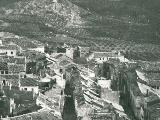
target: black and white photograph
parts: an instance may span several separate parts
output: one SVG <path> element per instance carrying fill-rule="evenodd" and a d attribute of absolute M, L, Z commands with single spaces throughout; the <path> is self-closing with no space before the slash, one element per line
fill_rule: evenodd
<path fill-rule="evenodd" d="M 0 120 L 160 120 L 160 0 L 0 0 Z"/>

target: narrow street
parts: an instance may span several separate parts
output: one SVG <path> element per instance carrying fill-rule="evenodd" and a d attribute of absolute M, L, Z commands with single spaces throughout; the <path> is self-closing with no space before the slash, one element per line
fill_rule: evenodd
<path fill-rule="evenodd" d="M 70 83 L 67 83 L 65 87 L 65 90 L 64 91 L 66 96 L 65 99 L 64 107 L 62 116 L 63 118 L 63 120 L 76 120 L 77 118 L 76 114 L 74 101 L 73 94 L 73 90 L 70 85 Z M 70 97 L 67 97 L 68 96 Z"/>

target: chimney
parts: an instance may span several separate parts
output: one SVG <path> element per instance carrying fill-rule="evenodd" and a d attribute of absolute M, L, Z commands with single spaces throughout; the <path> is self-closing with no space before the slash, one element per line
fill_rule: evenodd
<path fill-rule="evenodd" d="M 3 88 L 3 83 L 1 83 L 1 91 Z"/>
<path fill-rule="evenodd" d="M 3 44 L 1 39 L 0 42 L 1 47 Z"/>
<path fill-rule="evenodd" d="M 149 95 L 149 90 L 147 89 L 146 97 L 150 96 Z"/>
<path fill-rule="evenodd" d="M 33 101 L 35 97 L 35 93 L 33 89 L 32 91 L 33 97 Z"/>
<path fill-rule="evenodd" d="M 10 91 L 12 87 L 12 83 L 10 83 L 9 85 L 9 89 Z"/>
<path fill-rule="evenodd" d="M 20 79 L 19 77 L 18 84 L 19 89 L 21 86 Z"/>

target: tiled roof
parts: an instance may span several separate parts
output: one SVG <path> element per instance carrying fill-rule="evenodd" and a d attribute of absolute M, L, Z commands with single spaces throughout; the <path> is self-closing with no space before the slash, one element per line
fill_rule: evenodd
<path fill-rule="evenodd" d="M 0 53 L 0 56 L 6 56 L 8 54 L 4 53 Z"/>
<path fill-rule="evenodd" d="M 23 65 L 19 65 L 13 64 L 15 65 L 8 65 L 9 73 L 18 73 L 26 71 L 25 70 L 25 66 Z"/>
<path fill-rule="evenodd" d="M 8 67 L 6 62 L 0 62 L 0 70 L 8 70 Z"/>
<path fill-rule="evenodd" d="M 38 86 L 38 81 L 36 79 L 30 78 L 21 78 L 20 82 L 21 86 Z"/>
<path fill-rule="evenodd" d="M 158 72 L 145 72 L 145 77 L 149 79 L 150 80 L 157 80 L 158 81 L 159 80 L 160 82 L 160 71 Z"/>
<path fill-rule="evenodd" d="M 94 58 L 98 58 L 107 57 L 115 57 L 119 55 L 112 52 L 94 52 Z"/>
<path fill-rule="evenodd" d="M 33 103 L 34 99 L 33 101 L 33 93 L 28 91 L 20 91 L 18 87 L 12 87 L 11 91 L 9 88 L 10 87 L 4 86 L 3 89 L 5 93 L 6 96 L 10 98 L 15 98 L 15 103 L 18 104 L 22 104 Z"/>
<path fill-rule="evenodd" d="M 14 38 L 9 38 L 5 40 L 7 41 L 5 42 L 9 43 L 12 42 L 16 44 L 24 49 L 35 48 L 37 47 L 37 42 L 36 44 L 34 40 L 34 43 L 32 39 L 32 41 L 26 38 L 22 38 L 18 39 Z"/>
<path fill-rule="evenodd" d="M 138 64 L 141 68 L 143 71 L 152 71 L 152 72 L 156 71 L 160 71 L 160 62 L 138 62 Z"/>
<path fill-rule="evenodd" d="M 57 59 L 60 59 L 63 55 L 64 54 L 59 54 L 53 58 Z"/>
<path fill-rule="evenodd" d="M 64 60 L 60 62 L 59 65 L 61 66 L 65 66 L 71 63 L 71 62 L 67 60 Z"/>
<path fill-rule="evenodd" d="M 160 101 L 159 95 L 158 97 L 156 94 L 155 94 L 151 92 L 149 92 L 147 97 L 145 97 L 145 101 L 149 104 L 147 105 L 152 105 L 156 103 L 155 101 Z"/>
<path fill-rule="evenodd" d="M 136 72 L 139 74 L 140 79 L 144 80 L 146 82 L 151 86 L 158 86 L 156 85 L 160 86 L 160 71 L 144 71 L 140 69 L 140 70 Z"/>
<path fill-rule="evenodd" d="M 19 75 L 0 75 L 1 80 L 5 79 L 6 80 L 10 83 L 13 85 L 11 86 L 16 86 L 16 88 L 19 84 L 18 85 L 19 79 Z"/>
<path fill-rule="evenodd" d="M 0 46 L 0 49 L 3 50 L 17 50 L 18 48 L 18 46 L 16 45 L 7 45 L 3 46 Z"/>
<path fill-rule="evenodd" d="M 4 62 L 11 63 L 21 64 L 25 64 L 25 57 L 20 57 L 6 56 L 2 56 L 1 55 L 0 60 Z"/>
<path fill-rule="evenodd" d="M 70 64 L 66 66 L 65 69 L 67 72 L 71 72 L 75 67 L 76 69 L 76 65 L 74 64 Z"/>
<path fill-rule="evenodd" d="M 59 62 L 64 60 L 71 61 L 73 60 L 67 56 L 63 54 L 58 54 L 54 56 L 54 60 L 55 59 Z"/>
<path fill-rule="evenodd" d="M 45 58 L 45 54 L 35 51 L 28 51 L 30 50 L 23 52 L 23 56 L 24 56 L 28 59 L 33 60 L 37 60 L 44 59 Z"/>
<path fill-rule="evenodd" d="M 79 47 L 82 53 L 83 52 L 88 51 L 89 53 L 90 47 L 86 46 L 79 46 Z"/>
<path fill-rule="evenodd" d="M 23 57 L 17 57 L 16 59 L 15 57 L 16 64 L 25 64 L 25 58 Z"/>
<path fill-rule="evenodd" d="M 112 101 L 116 103 L 119 103 L 119 92 L 110 90 L 111 89 L 105 88 L 101 88 L 101 97 L 110 101 Z"/>
<path fill-rule="evenodd" d="M 160 98 L 159 100 L 147 106 L 149 107 L 147 108 L 150 113 L 151 117 L 160 117 L 160 108 L 159 110 L 160 106 Z"/>
<path fill-rule="evenodd" d="M 160 108 L 159 110 L 160 106 L 160 98 L 156 95 L 152 93 L 153 94 L 150 93 L 148 97 L 145 98 L 145 99 L 147 103 L 148 108 L 147 106 L 147 108 L 150 113 L 151 118 L 152 117 L 156 117 L 156 116 L 160 117 Z"/>
<path fill-rule="evenodd" d="M 4 58 L 2 59 L 8 63 L 15 63 L 15 58 L 13 57 L 8 57 L 10 56 Z"/>
<path fill-rule="evenodd" d="M 154 80 L 149 80 L 149 85 L 152 86 L 160 86 L 160 81 Z"/>
<path fill-rule="evenodd" d="M 54 111 L 46 109 L 47 110 L 42 109 L 44 110 L 40 110 L 37 112 L 30 113 L 19 116 L 9 118 L 1 119 L 4 120 L 62 120 L 62 118 L 56 116 Z"/>
<path fill-rule="evenodd" d="M 7 74 L 9 75 L 0 75 L 2 77 L 9 80 L 10 79 L 19 79 L 19 75 L 11 75 Z"/>
<path fill-rule="evenodd" d="M 43 107 L 39 106 L 37 106 L 35 102 L 27 104 L 22 104 L 18 106 L 14 109 L 13 114 L 15 116 L 21 115 L 25 113 L 25 114 L 39 110 Z"/>

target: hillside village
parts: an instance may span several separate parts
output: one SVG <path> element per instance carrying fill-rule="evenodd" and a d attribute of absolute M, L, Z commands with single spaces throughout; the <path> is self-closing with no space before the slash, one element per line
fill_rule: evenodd
<path fill-rule="evenodd" d="M 111 51 L 103 52 L 90 50 L 90 46 L 82 45 L 77 45 L 55 42 L 54 50 L 50 45 L 35 40 L 33 41 L 29 41 L 22 37 L 15 40 L 14 37 L 7 38 L 1 37 L 0 42 L 0 115 L 2 120 L 44 120 L 42 119 L 51 120 L 67 120 L 67 118 L 71 120 L 139 120 L 156 120 L 160 119 L 160 62 L 151 62 L 135 60 L 128 58 L 125 51 Z"/>

